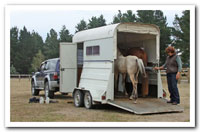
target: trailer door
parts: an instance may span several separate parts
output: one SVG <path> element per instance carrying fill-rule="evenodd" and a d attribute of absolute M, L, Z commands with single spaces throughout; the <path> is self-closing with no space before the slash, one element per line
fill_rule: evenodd
<path fill-rule="evenodd" d="M 73 92 L 73 90 L 76 86 L 77 78 L 77 45 L 73 43 L 62 43 L 64 42 L 60 43 L 60 92 L 65 93 Z"/>

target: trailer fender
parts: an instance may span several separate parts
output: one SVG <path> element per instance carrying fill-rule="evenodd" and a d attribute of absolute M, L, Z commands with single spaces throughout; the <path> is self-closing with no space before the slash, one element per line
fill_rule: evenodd
<path fill-rule="evenodd" d="M 76 90 L 81 90 L 79 91 L 83 92 L 83 95 L 87 90 L 80 88 L 74 88 L 73 92 L 72 93 L 72 94 L 74 98 L 74 94 Z"/>

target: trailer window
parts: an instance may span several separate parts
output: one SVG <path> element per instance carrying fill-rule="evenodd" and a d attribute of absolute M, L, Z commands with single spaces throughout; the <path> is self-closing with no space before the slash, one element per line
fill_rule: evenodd
<path fill-rule="evenodd" d="M 100 50 L 99 46 L 88 46 L 90 47 L 86 47 L 86 55 L 99 55 L 100 54 Z"/>
<path fill-rule="evenodd" d="M 93 51 L 92 49 L 93 53 L 91 54 L 95 55 L 99 55 L 99 46 L 93 46 Z"/>
<path fill-rule="evenodd" d="M 86 47 L 86 55 L 92 55 L 92 47 Z"/>

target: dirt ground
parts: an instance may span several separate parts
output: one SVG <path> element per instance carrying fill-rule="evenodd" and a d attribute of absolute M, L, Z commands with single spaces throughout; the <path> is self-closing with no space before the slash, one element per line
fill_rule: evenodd
<path fill-rule="evenodd" d="M 137 115 L 120 109 L 109 105 L 99 105 L 92 109 L 87 109 L 83 107 L 79 108 L 74 106 L 72 96 L 68 95 L 61 95 L 60 93 L 56 93 L 55 98 L 59 103 L 44 104 L 34 103 L 28 103 L 30 98 L 32 97 L 31 94 L 30 82 L 29 79 L 11 79 L 11 91 L 10 95 L 11 100 L 10 104 L 11 108 L 10 115 L 11 113 L 11 122 L 190 122 L 190 106 L 189 102 L 190 92 L 190 84 L 184 81 L 178 84 L 181 100 L 180 106 L 184 107 L 184 112 L 180 113 L 167 113 L 163 114 L 141 115 Z M 163 86 L 168 95 L 169 95 L 168 91 L 165 77 L 162 76 Z M 40 96 L 44 96 L 44 92 L 40 92 Z"/>

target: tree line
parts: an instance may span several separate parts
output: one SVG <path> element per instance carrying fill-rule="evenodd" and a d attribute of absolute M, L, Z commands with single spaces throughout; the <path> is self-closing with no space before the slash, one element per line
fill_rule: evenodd
<path fill-rule="evenodd" d="M 50 29 L 44 42 L 41 36 L 37 32 L 33 31 L 31 32 L 27 30 L 25 26 L 20 30 L 16 27 L 12 27 L 10 30 L 10 44 L 11 48 L 10 49 L 11 53 L 10 66 L 10 70 L 11 74 L 17 73 L 24 74 L 29 74 L 34 71 L 36 71 L 42 61 L 46 59 L 55 58 L 59 57 L 59 42 L 72 42 L 72 38 L 73 36 L 66 27 L 64 24 L 58 34 L 54 29 Z M 173 27 L 169 27 L 167 23 L 167 19 L 161 10 L 138 10 L 135 15 L 132 10 L 128 10 L 123 14 L 119 9 L 118 13 L 113 18 L 112 24 L 124 22 L 137 22 L 149 24 L 153 24 L 157 25 L 160 29 L 160 63 L 163 64 L 166 58 L 165 49 L 168 45 L 171 45 L 178 49 L 177 52 L 181 54 L 181 58 L 185 66 L 189 66 L 190 62 L 190 57 L 189 59 L 190 53 L 190 13 L 188 10 L 182 11 L 183 15 L 179 18 L 176 14 L 174 18 Z M 91 17 L 88 22 L 82 19 L 75 27 L 75 32 L 78 32 L 84 30 L 90 29 L 107 25 L 104 16 L 100 15 L 99 17 L 95 16 Z"/>

